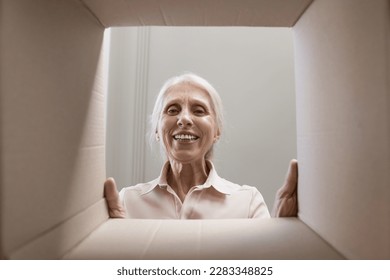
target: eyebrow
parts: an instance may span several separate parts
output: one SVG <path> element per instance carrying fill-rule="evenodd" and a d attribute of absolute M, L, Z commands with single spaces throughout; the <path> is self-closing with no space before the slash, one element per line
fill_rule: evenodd
<path fill-rule="evenodd" d="M 208 104 L 201 100 L 194 98 L 196 99 L 191 99 L 191 103 L 194 103 L 195 105 L 199 105 L 205 108 L 212 110 L 212 108 L 211 104 Z M 163 108 L 166 108 L 170 106 L 176 105 L 180 105 L 180 103 L 181 99 L 174 99 L 170 100 L 165 104 Z"/>

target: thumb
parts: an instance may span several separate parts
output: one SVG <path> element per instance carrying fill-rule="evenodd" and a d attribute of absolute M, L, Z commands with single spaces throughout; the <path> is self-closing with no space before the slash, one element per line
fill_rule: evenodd
<path fill-rule="evenodd" d="M 298 161 L 294 159 L 290 161 L 290 162 L 285 181 L 283 186 L 277 191 L 274 204 L 273 213 L 273 217 L 296 217 L 298 212 L 297 190 L 298 178 Z"/>
<path fill-rule="evenodd" d="M 104 186 L 104 196 L 106 200 L 108 206 L 109 216 L 112 218 L 125 218 L 125 210 L 120 200 L 115 181 L 113 178 L 109 178 L 105 181 Z"/>
<path fill-rule="evenodd" d="M 297 191 L 298 171 L 298 163 L 296 159 L 290 160 L 290 164 L 286 175 L 285 181 L 283 185 L 279 190 L 281 196 L 292 195 Z"/>

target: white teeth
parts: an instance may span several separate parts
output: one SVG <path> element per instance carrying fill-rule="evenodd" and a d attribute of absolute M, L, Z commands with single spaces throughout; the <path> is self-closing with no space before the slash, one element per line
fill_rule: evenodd
<path fill-rule="evenodd" d="M 174 139 L 179 140 L 196 140 L 198 137 L 190 135 L 182 134 L 180 135 L 176 135 L 175 134 Z"/>

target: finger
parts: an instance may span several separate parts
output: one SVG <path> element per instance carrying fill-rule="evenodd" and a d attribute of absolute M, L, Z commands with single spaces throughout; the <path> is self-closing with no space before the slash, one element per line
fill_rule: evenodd
<path fill-rule="evenodd" d="M 276 206 L 273 212 L 273 216 L 276 217 L 297 217 L 298 211 L 298 206 L 297 199 L 296 195 L 288 198 L 284 198 L 278 201 Z"/>
<path fill-rule="evenodd" d="M 125 218 L 125 211 L 122 205 L 120 200 L 118 191 L 117 190 L 115 181 L 113 178 L 109 178 L 105 181 L 104 186 L 104 195 L 108 205 L 109 215 L 112 218 Z"/>
<path fill-rule="evenodd" d="M 274 208 L 272 212 L 274 217 L 293 217 L 297 216 L 298 208 L 297 195 L 298 173 L 298 164 L 297 160 L 293 159 L 290 163 L 286 176 L 284 184 L 277 192 L 275 197 Z"/>
<path fill-rule="evenodd" d="M 114 179 L 115 178 L 109 178 L 107 179 L 104 184 L 104 195 L 109 204 L 114 202 L 119 201 L 119 195 L 116 187 L 116 183 Z"/>
<path fill-rule="evenodd" d="M 294 159 L 290 161 L 290 163 L 286 176 L 285 182 L 282 188 L 283 190 L 283 192 L 285 192 L 289 194 L 294 194 L 292 193 L 296 192 L 298 180 L 298 163 L 296 159 Z"/>

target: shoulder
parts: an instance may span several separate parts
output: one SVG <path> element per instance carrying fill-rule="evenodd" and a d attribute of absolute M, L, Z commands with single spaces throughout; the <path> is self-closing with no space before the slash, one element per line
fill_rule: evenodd
<path fill-rule="evenodd" d="M 124 187 L 119 193 L 121 197 L 128 195 L 134 194 L 141 195 L 149 192 L 153 190 L 157 185 L 157 179 L 144 183 L 140 183 L 133 186 Z"/>
<path fill-rule="evenodd" d="M 246 216 L 249 218 L 266 218 L 270 217 L 269 211 L 264 199 L 261 193 L 256 187 L 247 185 L 241 185 L 234 183 L 222 178 L 221 177 L 219 181 L 220 185 L 219 190 L 224 192 L 229 195 L 227 195 L 227 199 L 234 201 L 234 205 L 240 205 L 246 207 Z"/>
<path fill-rule="evenodd" d="M 218 191 L 222 193 L 229 194 L 237 194 L 241 193 L 252 194 L 259 193 L 259 192 L 256 187 L 251 186 L 247 185 L 240 185 L 236 183 L 234 183 L 221 177 L 217 174 L 216 170 L 212 162 L 208 160 L 208 163 L 211 168 L 209 175 L 207 184 L 211 185 Z"/>
<path fill-rule="evenodd" d="M 219 177 L 214 187 L 219 190 L 219 191 L 224 192 L 231 194 L 236 194 L 245 192 L 246 193 L 253 195 L 260 194 L 260 193 L 256 187 L 247 185 L 240 185 L 236 183 L 234 183 L 223 178 Z"/>

